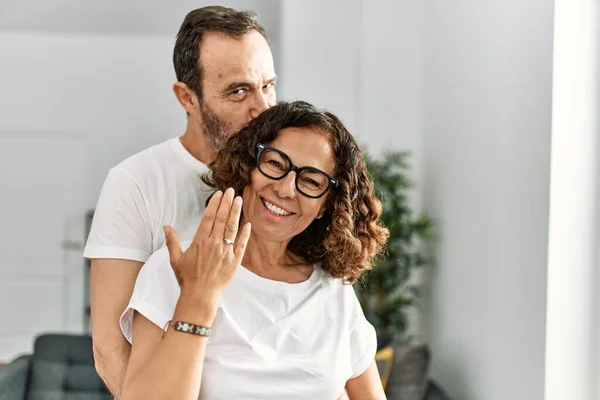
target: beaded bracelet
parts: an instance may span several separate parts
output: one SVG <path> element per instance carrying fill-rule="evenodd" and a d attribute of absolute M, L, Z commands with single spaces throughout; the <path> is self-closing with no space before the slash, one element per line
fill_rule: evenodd
<path fill-rule="evenodd" d="M 212 329 L 209 327 L 201 326 L 186 322 L 180 321 L 172 322 L 174 321 L 168 321 L 163 331 L 166 332 L 168 326 L 172 326 L 176 331 L 188 333 L 206 337 L 210 336 Z"/>

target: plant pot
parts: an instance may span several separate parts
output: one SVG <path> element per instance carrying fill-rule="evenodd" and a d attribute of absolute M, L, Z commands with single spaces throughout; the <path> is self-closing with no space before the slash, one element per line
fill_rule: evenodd
<path fill-rule="evenodd" d="M 391 345 L 393 341 L 393 339 L 391 336 L 383 334 L 378 334 L 377 337 L 377 351 L 381 350 L 382 349 L 387 346 Z"/>
<path fill-rule="evenodd" d="M 402 342 L 394 339 L 391 344 L 394 350 L 394 360 L 386 391 L 388 400 L 421 400 L 425 397 L 428 387 L 428 378 L 430 358 L 430 351 L 426 344 Z"/>

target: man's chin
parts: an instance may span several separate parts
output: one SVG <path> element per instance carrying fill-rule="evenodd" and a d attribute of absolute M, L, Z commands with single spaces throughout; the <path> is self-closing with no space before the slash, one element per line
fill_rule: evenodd
<path fill-rule="evenodd" d="M 224 135 L 224 134 L 217 137 L 213 136 L 209 136 L 210 141 L 212 145 L 216 150 L 220 150 L 225 147 L 230 137 L 234 135 L 234 133 L 228 135 Z"/>

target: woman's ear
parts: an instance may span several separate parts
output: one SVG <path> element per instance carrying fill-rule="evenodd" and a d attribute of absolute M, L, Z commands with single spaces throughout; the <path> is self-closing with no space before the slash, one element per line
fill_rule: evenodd
<path fill-rule="evenodd" d="M 327 209 L 327 202 L 325 202 L 321 207 L 319 210 L 318 215 L 317 213 L 316 219 L 321 219 L 324 215 Z"/>

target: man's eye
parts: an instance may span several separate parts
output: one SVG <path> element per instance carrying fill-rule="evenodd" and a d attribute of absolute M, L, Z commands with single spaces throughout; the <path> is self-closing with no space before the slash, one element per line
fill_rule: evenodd
<path fill-rule="evenodd" d="M 240 88 L 232 91 L 231 94 L 236 95 L 242 95 L 246 93 L 247 91 L 248 90 L 244 88 Z"/>
<path fill-rule="evenodd" d="M 276 84 L 275 82 L 271 82 L 269 83 L 263 87 L 267 89 L 274 88 Z"/>

